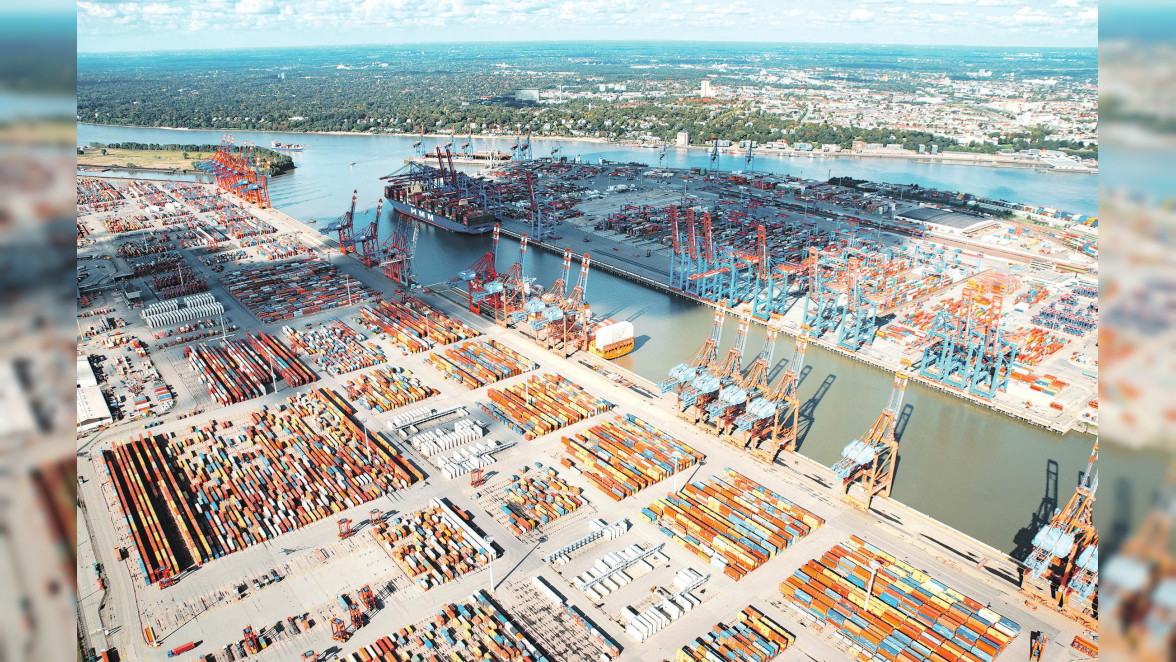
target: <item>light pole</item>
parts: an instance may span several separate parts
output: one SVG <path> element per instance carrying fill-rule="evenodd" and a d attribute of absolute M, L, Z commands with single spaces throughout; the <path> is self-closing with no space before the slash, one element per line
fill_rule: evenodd
<path fill-rule="evenodd" d="M 872 587 L 878 570 L 882 568 L 882 564 L 875 559 L 872 559 L 869 563 L 871 574 L 867 589 L 867 593 L 864 605 L 863 610 L 868 612 L 870 601 L 872 594 Z"/>
<path fill-rule="evenodd" d="M 266 352 L 269 358 L 269 365 L 273 390 L 275 394 L 277 393 L 276 380 L 274 369 L 274 356 L 272 350 L 266 346 Z"/>

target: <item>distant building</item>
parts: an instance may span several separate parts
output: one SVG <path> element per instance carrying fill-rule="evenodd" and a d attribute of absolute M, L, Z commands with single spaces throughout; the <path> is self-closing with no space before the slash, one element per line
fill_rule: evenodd
<path fill-rule="evenodd" d="M 841 151 L 841 145 L 834 143 L 827 143 L 822 145 L 821 150 L 827 153 L 837 153 Z"/>
<path fill-rule="evenodd" d="M 540 98 L 540 93 L 538 89 L 520 89 L 516 91 L 515 96 L 517 100 L 538 102 Z"/>
<path fill-rule="evenodd" d="M 918 144 L 917 149 L 917 153 L 921 155 L 925 154 L 926 152 L 926 145 L 924 144 Z"/>
<path fill-rule="evenodd" d="M 686 131 L 679 131 L 676 135 L 676 140 L 675 145 L 678 147 L 687 147 L 689 144 L 689 133 Z"/>
<path fill-rule="evenodd" d="M 798 142 L 793 144 L 794 150 L 801 151 L 812 151 L 813 147 L 811 143 L 803 142 Z"/>
<path fill-rule="evenodd" d="M 936 144 L 932 144 L 930 150 L 931 148 L 931 154 L 935 156 L 938 152 L 938 145 Z"/>
<path fill-rule="evenodd" d="M 732 144 L 730 140 L 717 140 L 716 142 L 717 146 L 723 148 L 730 147 Z"/>
<path fill-rule="evenodd" d="M 700 97 L 705 98 L 709 98 L 713 97 L 713 93 L 710 79 L 704 79 L 701 84 L 700 91 Z"/>
<path fill-rule="evenodd" d="M 854 152 L 861 152 L 865 150 L 867 143 L 863 140 L 853 140 L 851 147 Z"/>

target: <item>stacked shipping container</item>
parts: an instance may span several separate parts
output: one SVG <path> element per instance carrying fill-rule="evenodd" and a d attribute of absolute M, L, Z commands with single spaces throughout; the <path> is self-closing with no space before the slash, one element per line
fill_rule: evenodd
<path fill-rule="evenodd" d="M 785 597 L 807 618 L 815 618 L 819 623 L 832 625 L 842 637 L 865 651 L 874 661 L 991 662 L 1021 630 L 1019 625 L 987 608 L 982 604 L 938 582 L 920 571 L 856 537 L 852 537 L 848 543 L 836 546 L 819 559 L 809 561 L 779 587 Z M 871 564 L 878 567 L 871 586 Z"/>

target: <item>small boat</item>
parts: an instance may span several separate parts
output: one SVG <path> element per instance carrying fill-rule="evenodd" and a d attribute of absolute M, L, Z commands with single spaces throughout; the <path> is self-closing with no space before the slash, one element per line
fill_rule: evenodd
<path fill-rule="evenodd" d="M 318 221 L 315 220 L 317 219 L 311 218 L 307 220 L 308 224 L 314 224 Z"/>

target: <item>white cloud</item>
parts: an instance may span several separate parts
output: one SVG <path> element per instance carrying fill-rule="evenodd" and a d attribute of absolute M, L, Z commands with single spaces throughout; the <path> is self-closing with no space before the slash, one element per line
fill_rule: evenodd
<path fill-rule="evenodd" d="M 848 20 L 852 22 L 867 22 L 871 20 L 875 17 L 875 13 L 863 7 L 858 7 L 849 12 Z"/>

